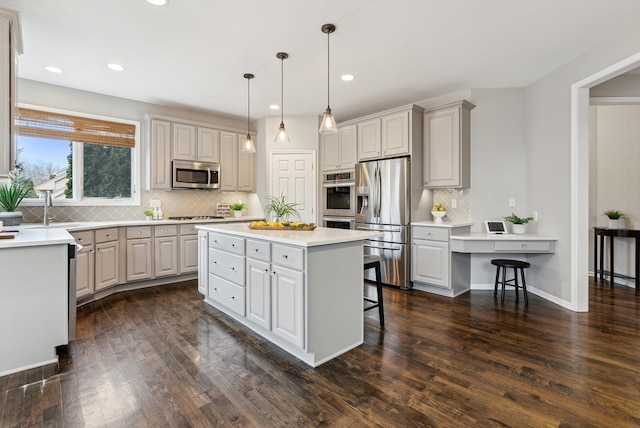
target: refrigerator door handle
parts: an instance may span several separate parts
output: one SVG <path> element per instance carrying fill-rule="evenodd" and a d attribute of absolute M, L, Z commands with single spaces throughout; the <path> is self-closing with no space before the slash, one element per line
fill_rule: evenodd
<path fill-rule="evenodd" d="M 399 247 L 379 246 L 367 244 L 363 244 L 364 247 L 377 249 L 384 250 L 400 251 L 402 249 Z"/>
<path fill-rule="evenodd" d="M 400 232 L 403 230 L 399 229 L 395 229 L 375 228 L 370 228 L 358 226 L 357 229 L 358 230 L 372 231 L 379 232 Z"/>
<path fill-rule="evenodd" d="M 378 186 L 377 184 L 378 190 L 378 196 L 377 203 L 378 217 L 380 217 L 381 213 L 381 195 L 382 191 L 381 187 L 382 185 L 381 172 L 379 167 L 378 170 Z"/>

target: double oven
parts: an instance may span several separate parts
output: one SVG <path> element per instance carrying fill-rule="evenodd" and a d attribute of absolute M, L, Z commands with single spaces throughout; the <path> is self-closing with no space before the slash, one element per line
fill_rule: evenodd
<path fill-rule="evenodd" d="M 322 193 L 322 222 L 324 227 L 348 229 L 355 229 L 355 206 L 356 202 L 355 193 L 355 171 L 346 172 L 323 174 Z"/>

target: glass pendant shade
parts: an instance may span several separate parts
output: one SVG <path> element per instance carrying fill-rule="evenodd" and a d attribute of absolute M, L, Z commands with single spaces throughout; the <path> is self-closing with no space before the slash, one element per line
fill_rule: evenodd
<path fill-rule="evenodd" d="M 334 117 L 331 112 L 331 108 L 327 108 L 324 115 L 319 129 L 319 133 L 326 134 L 333 134 L 338 132 L 338 128 Z"/>
<path fill-rule="evenodd" d="M 247 134 L 247 135 L 243 143 L 242 150 L 243 153 L 254 153 L 257 151 L 256 150 L 253 138 L 250 134 Z"/>
<path fill-rule="evenodd" d="M 255 153 L 256 150 L 253 138 L 250 134 L 250 80 L 254 78 L 254 74 L 247 73 L 243 76 L 247 81 L 247 133 L 246 137 L 242 144 L 242 153 Z"/>
<path fill-rule="evenodd" d="M 290 143 L 290 140 L 287 133 L 283 122 L 281 122 L 280 126 L 275 139 L 273 143 Z"/>

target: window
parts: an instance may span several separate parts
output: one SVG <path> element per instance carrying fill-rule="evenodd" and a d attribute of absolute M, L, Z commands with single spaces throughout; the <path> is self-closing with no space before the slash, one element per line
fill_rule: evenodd
<path fill-rule="evenodd" d="M 16 120 L 16 164 L 19 168 L 19 180 L 32 187 L 31 198 L 43 197 L 41 191 L 50 190 L 56 202 L 62 205 L 139 205 L 139 194 L 138 190 L 139 175 L 136 161 L 139 157 L 138 130 L 137 122 L 83 115 L 76 113 L 30 108 L 19 108 Z"/>

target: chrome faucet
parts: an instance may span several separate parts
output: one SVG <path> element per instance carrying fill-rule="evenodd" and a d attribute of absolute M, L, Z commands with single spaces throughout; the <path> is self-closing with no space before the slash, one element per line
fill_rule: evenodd
<path fill-rule="evenodd" d="M 52 202 L 52 198 L 51 191 L 49 190 L 45 190 L 44 193 L 44 206 L 43 223 L 44 227 L 49 225 L 48 208 L 53 206 Z"/>

